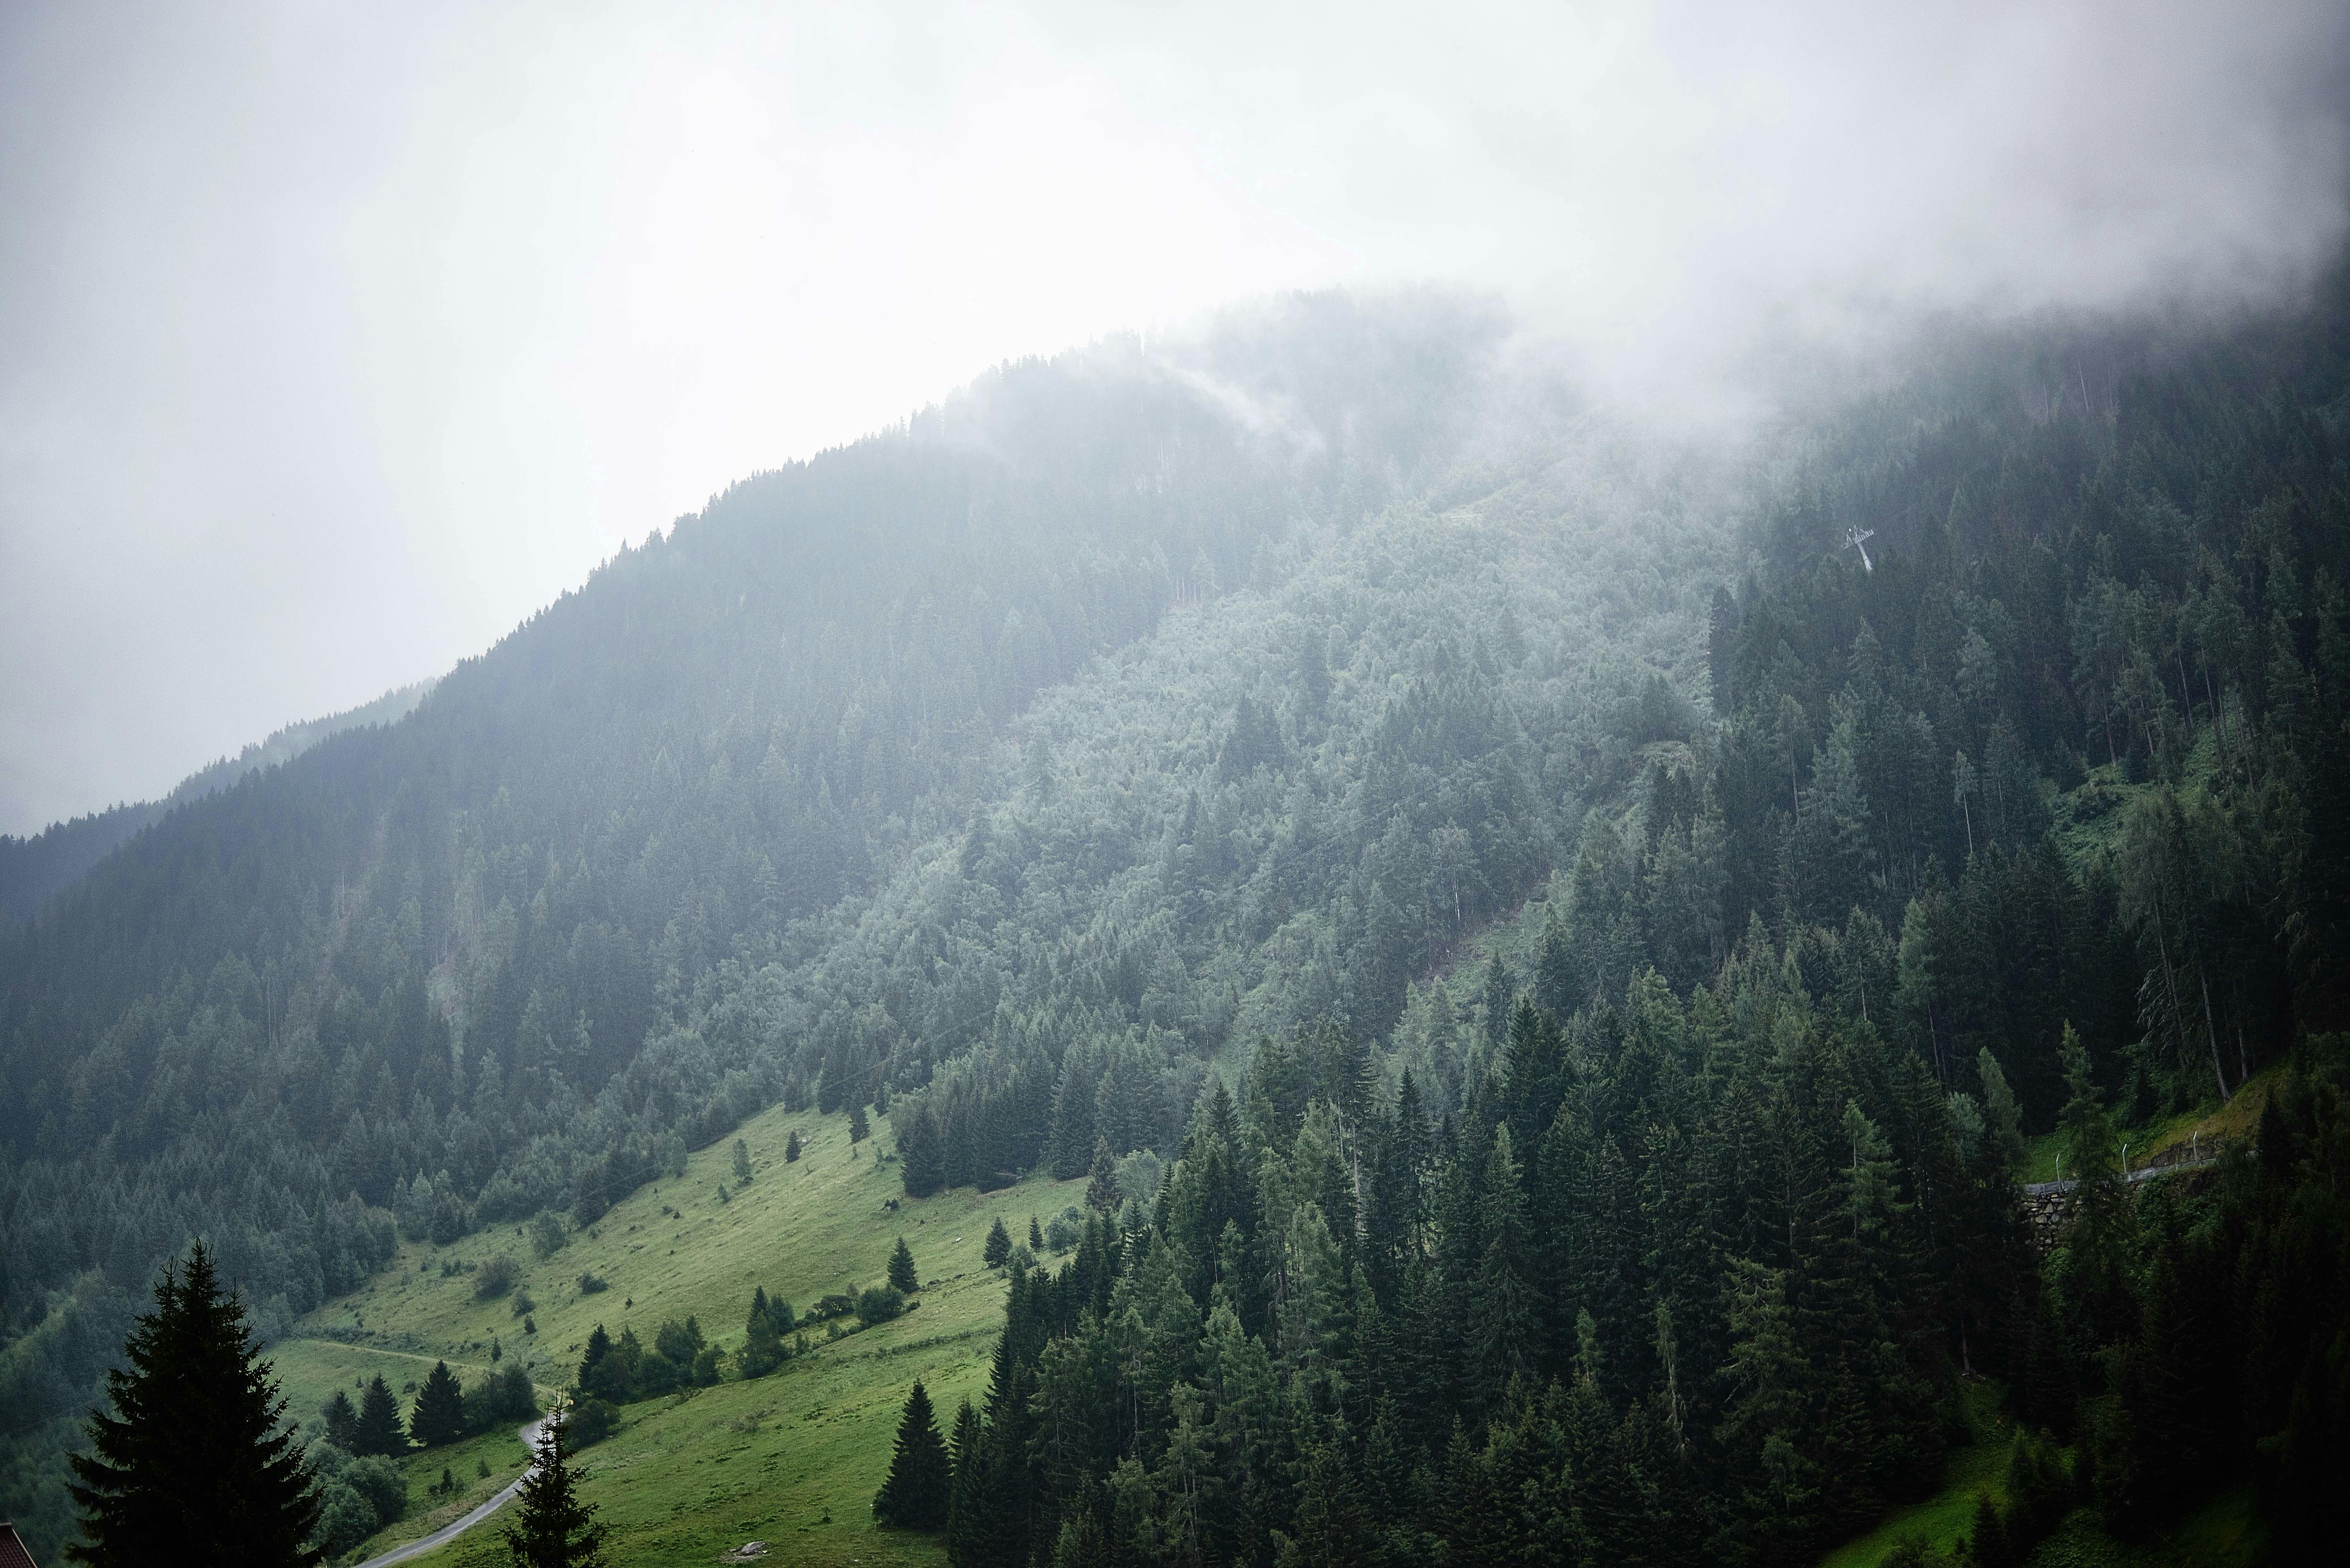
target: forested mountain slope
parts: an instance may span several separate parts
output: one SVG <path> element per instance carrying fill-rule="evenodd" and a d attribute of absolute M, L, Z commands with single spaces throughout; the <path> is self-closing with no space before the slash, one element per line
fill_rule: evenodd
<path fill-rule="evenodd" d="M 224 789 L 246 774 L 289 760 L 343 730 L 397 722 L 420 701 L 432 682 L 421 681 L 390 691 L 372 701 L 328 717 L 287 725 L 264 741 L 246 744 L 235 758 L 224 757 L 186 777 L 161 799 L 123 804 L 54 825 L 23 837 L 0 834 L 0 923 L 27 919 L 55 894 L 74 883 L 118 846 L 174 808 Z"/>
<path fill-rule="evenodd" d="M 1262 542 L 1330 516 L 1348 518 L 1462 453 L 1461 422 L 1478 409 L 1494 324 L 1439 306 L 1373 316 L 1333 299 L 1250 320 L 1172 368 L 1124 345 L 1002 372 L 909 428 L 739 486 L 446 677 L 407 722 L 341 738 L 177 815 L 0 949 L 0 1133 L 9 1147 L 5 1297 L 19 1315 L 81 1268 L 136 1282 L 196 1224 L 231 1219 L 294 1249 L 282 1267 L 227 1239 L 223 1263 L 264 1300 L 284 1290 L 297 1309 L 352 1268 L 338 1224 L 284 1209 L 293 1192 L 390 1202 L 396 1187 L 448 1168 L 487 1217 L 570 1195 L 506 1195 L 493 1174 L 582 1110 L 722 960 L 790 950 L 790 926 L 863 885 L 977 788 L 996 728 L 1092 655 L 1147 633 L 1169 607 L 1243 576 Z"/>
<path fill-rule="evenodd" d="M 2210 328 L 2047 325 L 1931 343 L 1907 372 L 1710 457 L 1629 430 L 1503 369 L 1499 322 L 1443 305 L 1293 301 L 1179 350 L 1117 346 L 1002 372 L 903 430 L 735 488 L 454 672 L 400 725 L 344 737 L 170 818 L 0 947 L 0 1287 L 13 1319 L 0 1366 L 20 1477 L 52 1457 L 154 1264 L 201 1230 L 270 1326 L 363 1278 L 400 1231 L 435 1242 L 554 1209 L 588 1222 L 769 1103 L 888 1114 L 907 1193 L 1172 1161 L 1159 1200 L 1095 1218 L 1068 1268 L 1014 1281 L 992 1390 L 958 1429 L 952 1555 L 960 1563 L 1421 1558 L 1791 1562 L 1936 1480 L 1957 1368 L 2005 1376 L 2021 1417 L 2095 1456 L 2081 1476 L 2120 1528 L 2154 1522 L 2194 1476 L 2250 1476 L 2261 1439 L 2282 1530 L 2324 1527 L 2313 1474 L 2350 1417 L 2319 1375 L 2341 1326 L 2341 1200 L 2312 1178 L 2337 1150 L 2345 813 L 2344 317 L 2332 296 L 2302 315 Z M 2126 1120 L 2187 1107 L 2299 1050 L 2260 1152 L 2149 1216 L 2107 1186 Z M 2043 1262 L 2025 1243 L 2012 1188 L 2023 1136 L 2060 1124 L 2088 1189 L 2073 1241 Z M 2236 1402 L 2182 1438 L 2178 1388 L 2128 1369 L 2164 1365 Z M 2300 1258 L 2274 1290 L 2228 1272 L 2232 1257 Z"/>
<path fill-rule="evenodd" d="M 1715 598 L 1707 641 L 1714 718 L 1642 754 L 1631 788 L 1596 797 L 1542 914 L 1495 932 L 1485 969 L 1414 992 L 1383 1054 L 1360 1012 L 1259 1042 L 1240 1092 L 1200 1096 L 1159 1199 L 1096 1219 L 1069 1264 L 1015 1275 L 989 1391 L 954 1418 L 952 1563 L 1797 1563 L 1939 1482 L 1965 1375 L 2001 1378 L 2016 1438 L 2003 1496 L 1979 1510 L 1969 1562 L 2012 1562 L 2078 1504 L 2121 1538 L 2150 1536 L 2213 1489 L 2253 1481 L 2277 1561 L 2311 1562 L 2345 1526 L 2336 1477 L 2350 1454 L 2349 1040 L 2341 1035 L 2350 730 L 2345 319 L 2338 289 L 2304 315 L 2198 332 L 2054 328 L 1945 346 L 1929 372 L 1788 437 L 1787 463 L 1754 516 L 1752 574 Z M 2132 1124 L 2224 1097 L 2280 1060 L 2252 1137 L 2200 1172 L 2126 1186 Z M 2032 1247 L 2017 1186 L 2026 1132 L 2053 1127 L 2075 1188 L 2054 1251 Z M 931 1121 L 972 1120 L 951 1076 L 898 1117 L 910 1190 L 922 1186 Z M 1079 1119 L 1070 1051 L 1045 1140 L 1058 1152 Z M 1118 1152 L 1123 1085 L 1093 1096 L 1091 1131 Z"/>

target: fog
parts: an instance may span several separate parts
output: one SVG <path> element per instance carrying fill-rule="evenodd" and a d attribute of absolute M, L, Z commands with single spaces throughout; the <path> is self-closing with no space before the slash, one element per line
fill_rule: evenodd
<path fill-rule="evenodd" d="M 1497 293 L 1603 393 L 1706 417 L 1750 400 L 1758 341 L 1866 342 L 1930 313 L 2257 306 L 2304 287 L 2344 227 L 2344 12 L 2333 5 L 1550 5 L 838 6 L 114 5 L 19 3 L 0 14 L 0 832 L 145 794 L 291 720 L 345 708 L 473 653 L 611 553 L 735 479 L 878 428 L 994 363 L 1128 328 L 1167 332 L 1222 303 L 1288 288 L 1432 282 Z"/>

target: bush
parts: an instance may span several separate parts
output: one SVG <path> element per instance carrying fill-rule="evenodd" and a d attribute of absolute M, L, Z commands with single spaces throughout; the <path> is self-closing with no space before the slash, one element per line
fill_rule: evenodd
<path fill-rule="evenodd" d="M 577 1278 L 577 1288 L 581 1295 L 598 1293 L 609 1289 L 608 1282 L 590 1272 L 583 1272 Z"/>
<path fill-rule="evenodd" d="M 1083 1216 L 1077 1208 L 1073 1205 L 1067 1207 L 1048 1224 L 1045 1237 L 1047 1247 L 1054 1253 L 1065 1253 L 1077 1246 L 1083 1238 Z"/>
<path fill-rule="evenodd" d="M 541 1209 L 530 1222 L 529 1234 L 536 1254 L 542 1259 L 547 1258 L 563 1246 L 567 1239 L 566 1229 L 561 1217 L 550 1210 Z"/>
<path fill-rule="evenodd" d="M 518 1271 L 514 1260 L 506 1254 L 501 1253 L 489 1259 L 480 1266 L 474 1287 L 474 1296 L 477 1301 L 488 1301 L 505 1295 L 515 1287 L 518 1278 Z"/>
<path fill-rule="evenodd" d="M 577 1400 L 565 1428 L 570 1447 L 585 1448 L 610 1435 L 619 1427 L 619 1410 L 609 1402 L 594 1397 Z"/>
<path fill-rule="evenodd" d="M 827 1293 L 820 1298 L 809 1314 L 809 1322 L 821 1322 L 850 1314 L 856 1309 L 856 1300 L 844 1293 Z"/>
<path fill-rule="evenodd" d="M 355 1459 L 342 1470 L 339 1480 L 367 1500 L 375 1511 L 379 1528 L 393 1523 L 405 1516 L 408 1506 L 407 1480 L 402 1467 L 387 1456 L 370 1456 Z"/>
<path fill-rule="evenodd" d="M 536 1394 L 528 1375 L 517 1365 L 478 1379 L 465 1389 L 463 1397 L 464 1425 L 469 1432 L 484 1432 L 509 1422 L 526 1421 L 537 1413 Z"/>
<path fill-rule="evenodd" d="M 907 1299 L 905 1293 L 894 1285 L 884 1284 L 868 1287 L 860 1293 L 856 1305 L 856 1316 L 868 1326 L 892 1320 L 906 1311 Z"/>
<path fill-rule="evenodd" d="M 1927 1568 L 1930 1561 L 1929 1549 L 1922 1539 L 1914 1535 L 1901 1537 L 1879 1560 L 1879 1568 Z"/>
<path fill-rule="evenodd" d="M 536 1303 L 526 1288 L 515 1292 L 512 1299 L 510 1316 L 525 1317 L 535 1312 Z"/>
<path fill-rule="evenodd" d="M 332 1556 L 349 1551 L 380 1528 L 374 1506 L 355 1489 L 338 1479 L 326 1481 L 320 1491 L 321 1511 L 316 1539 Z"/>

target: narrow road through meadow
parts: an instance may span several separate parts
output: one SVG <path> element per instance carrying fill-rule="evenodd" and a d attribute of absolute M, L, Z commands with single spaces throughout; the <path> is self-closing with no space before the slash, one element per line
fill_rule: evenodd
<path fill-rule="evenodd" d="M 522 1428 L 519 1435 L 535 1458 L 522 1477 L 458 1520 L 431 1534 L 402 1544 L 359 1564 L 357 1568 L 388 1568 L 436 1549 L 490 1517 L 514 1496 L 522 1483 L 536 1467 L 536 1444 L 546 1417 L 542 1417 Z"/>

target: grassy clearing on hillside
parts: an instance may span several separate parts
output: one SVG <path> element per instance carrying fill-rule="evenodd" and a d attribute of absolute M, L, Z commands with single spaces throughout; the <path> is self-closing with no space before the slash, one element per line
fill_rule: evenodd
<path fill-rule="evenodd" d="M 520 1475 L 527 1457 L 515 1423 L 457 1444 L 411 1453 L 402 1462 L 409 1480 L 409 1515 L 369 1539 L 351 1555 L 360 1559 L 431 1532 L 463 1514 Z M 404 1416 L 413 1400 L 412 1386 L 420 1384 L 439 1356 L 315 1339 L 296 1338 L 279 1342 L 266 1351 L 288 1403 L 288 1414 L 308 1432 L 321 1430 L 320 1407 L 338 1387 L 348 1393 L 356 1407 L 365 1380 L 380 1374 L 400 1397 Z M 467 1386 L 494 1370 L 485 1357 L 473 1363 L 452 1358 L 451 1368 Z M 458 1489 L 443 1499 L 430 1494 L 445 1467 Z M 542 1379 L 542 1396 L 552 1396 L 553 1386 Z M 490 1468 L 487 1479 L 476 1473 L 482 1462 Z"/>
<path fill-rule="evenodd" d="M 2119 1542 L 2104 1531 L 2093 1509 L 2075 1510 L 2025 1561 L 2024 1568 L 2255 1568 L 2267 1561 L 2267 1541 L 2251 1489 L 2240 1487 L 2187 1518 L 2168 1536 L 2137 1543 Z"/>
<path fill-rule="evenodd" d="M 2012 1429 L 2001 1424 L 1998 1410 L 2004 1393 L 1999 1385 L 1985 1379 L 1966 1388 L 1966 1413 L 1970 1441 L 1949 1451 L 1941 1488 L 1929 1499 L 1891 1511 L 1875 1528 L 1825 1555 L 1822 1568 L 1872 1568 L 1898 1541 L 1913 1535 L 1923 1539 L 1932 1550 L 1947 1554 L 1971 1525 L 1977 1492 L 1988 1489 L 2003 1509 L 2007 1506 L 2005 1474 Z"/>
<path fill-rule="evenodd" d="M 2209 1100 L 2189 1110 L 2155 1120 L 2142 1127 L 2118 1128 L 2120 1140 L 2126 1144 L 2131 1169 L 2138 1169 L 2157 1155 L 2198 1138 L 2207 1147 L 2220 1141 L 2246 1142 L 2254 1135 L 2266 1097 L 2282 1080 L 2291 1064 L 2283 1061 L 2270 1064 L 2243 1083 L 2223 1106 Z M 2066 1144 L 2064 1135 L 2057 1130 L 2031 1138 L 2021 1179 L 2027 1183 L 2057 1179 Z"/>
<path fill-rule="evenodd" d="M 391 1383 L 420 1377 L 436 1356 L 466 1357 L 461 1376 L 484 1369 L 492 1334 L 546 1386 L 567 1385 L 591 1329 L 632 1327 L 647 1345 L 664 1318 L 695 1316 L 708 1338 L 730 1352 L 738 1345 L 754 1285 L 806 1312 L 819 1296 L 879 1282 L 897 1238 L 906 1237 L 924 1283 L 918 1306 L 899 1320 L 831 1340 L 822 1326 L 806 1334 L 810 1352 L 773 1376 L 623 1407 L 620 1430 L 581 1454 L 585 1494 L 615 1531 L 612 1561 L 632 1564 L 702 1564 L 749 1538 L 769 1540 L 780 1562 L 938 1564 L 944 1555 L 937 1538 L 875 1531 L 867 1507 L 886 1471 L 899 1409 L 912 1380 L 923 1379 L 946 1421 L 960 1399 L 982 1393 L 1003 1310 L 1003 1280 L 979 1259 L 990 1219 L 1001 1215 L 1015 1235 L 1082 1199 L 1085 1182 L 1032 1182 L 990 1194 L 958 1189 L 919 1201 L 903 1198 L 897 1165 L 875 1158 L 887 1132 L 850 1151 L 846 1117 L 773 1110 L 738 1129 L 752 1156 L 754 1180 L 737 1188 L 731 1174 L 733 1137 L 689 1157 L 687 1173 L 633 1193 L 546 1261 L 512 1225 L 442 1248 L 405 1243 L 392 1266 L 354 1294 L 326 1304 L 296 1328 L 310 1338 L 280 1346 L 303 1365 L 296 1414 L 307 1416 L 347 1373 L 333 1355 L 422 1357 Z M 503 1252 L 515 1259 L 539 1332 L 526 1336 L 510 1299 L 475 1302 L 473 1272 L 441 1271 Z M 504 1563 L 493 1524 L 421 1561 L 437 1564 Z M 582 1295 L 577 1281 L 586 1272 L 608 1281 L 608 1290 Z M 786 1164 L 782 1150 L 794 1129 L 804 1142 L 802 1159 Z"/>

